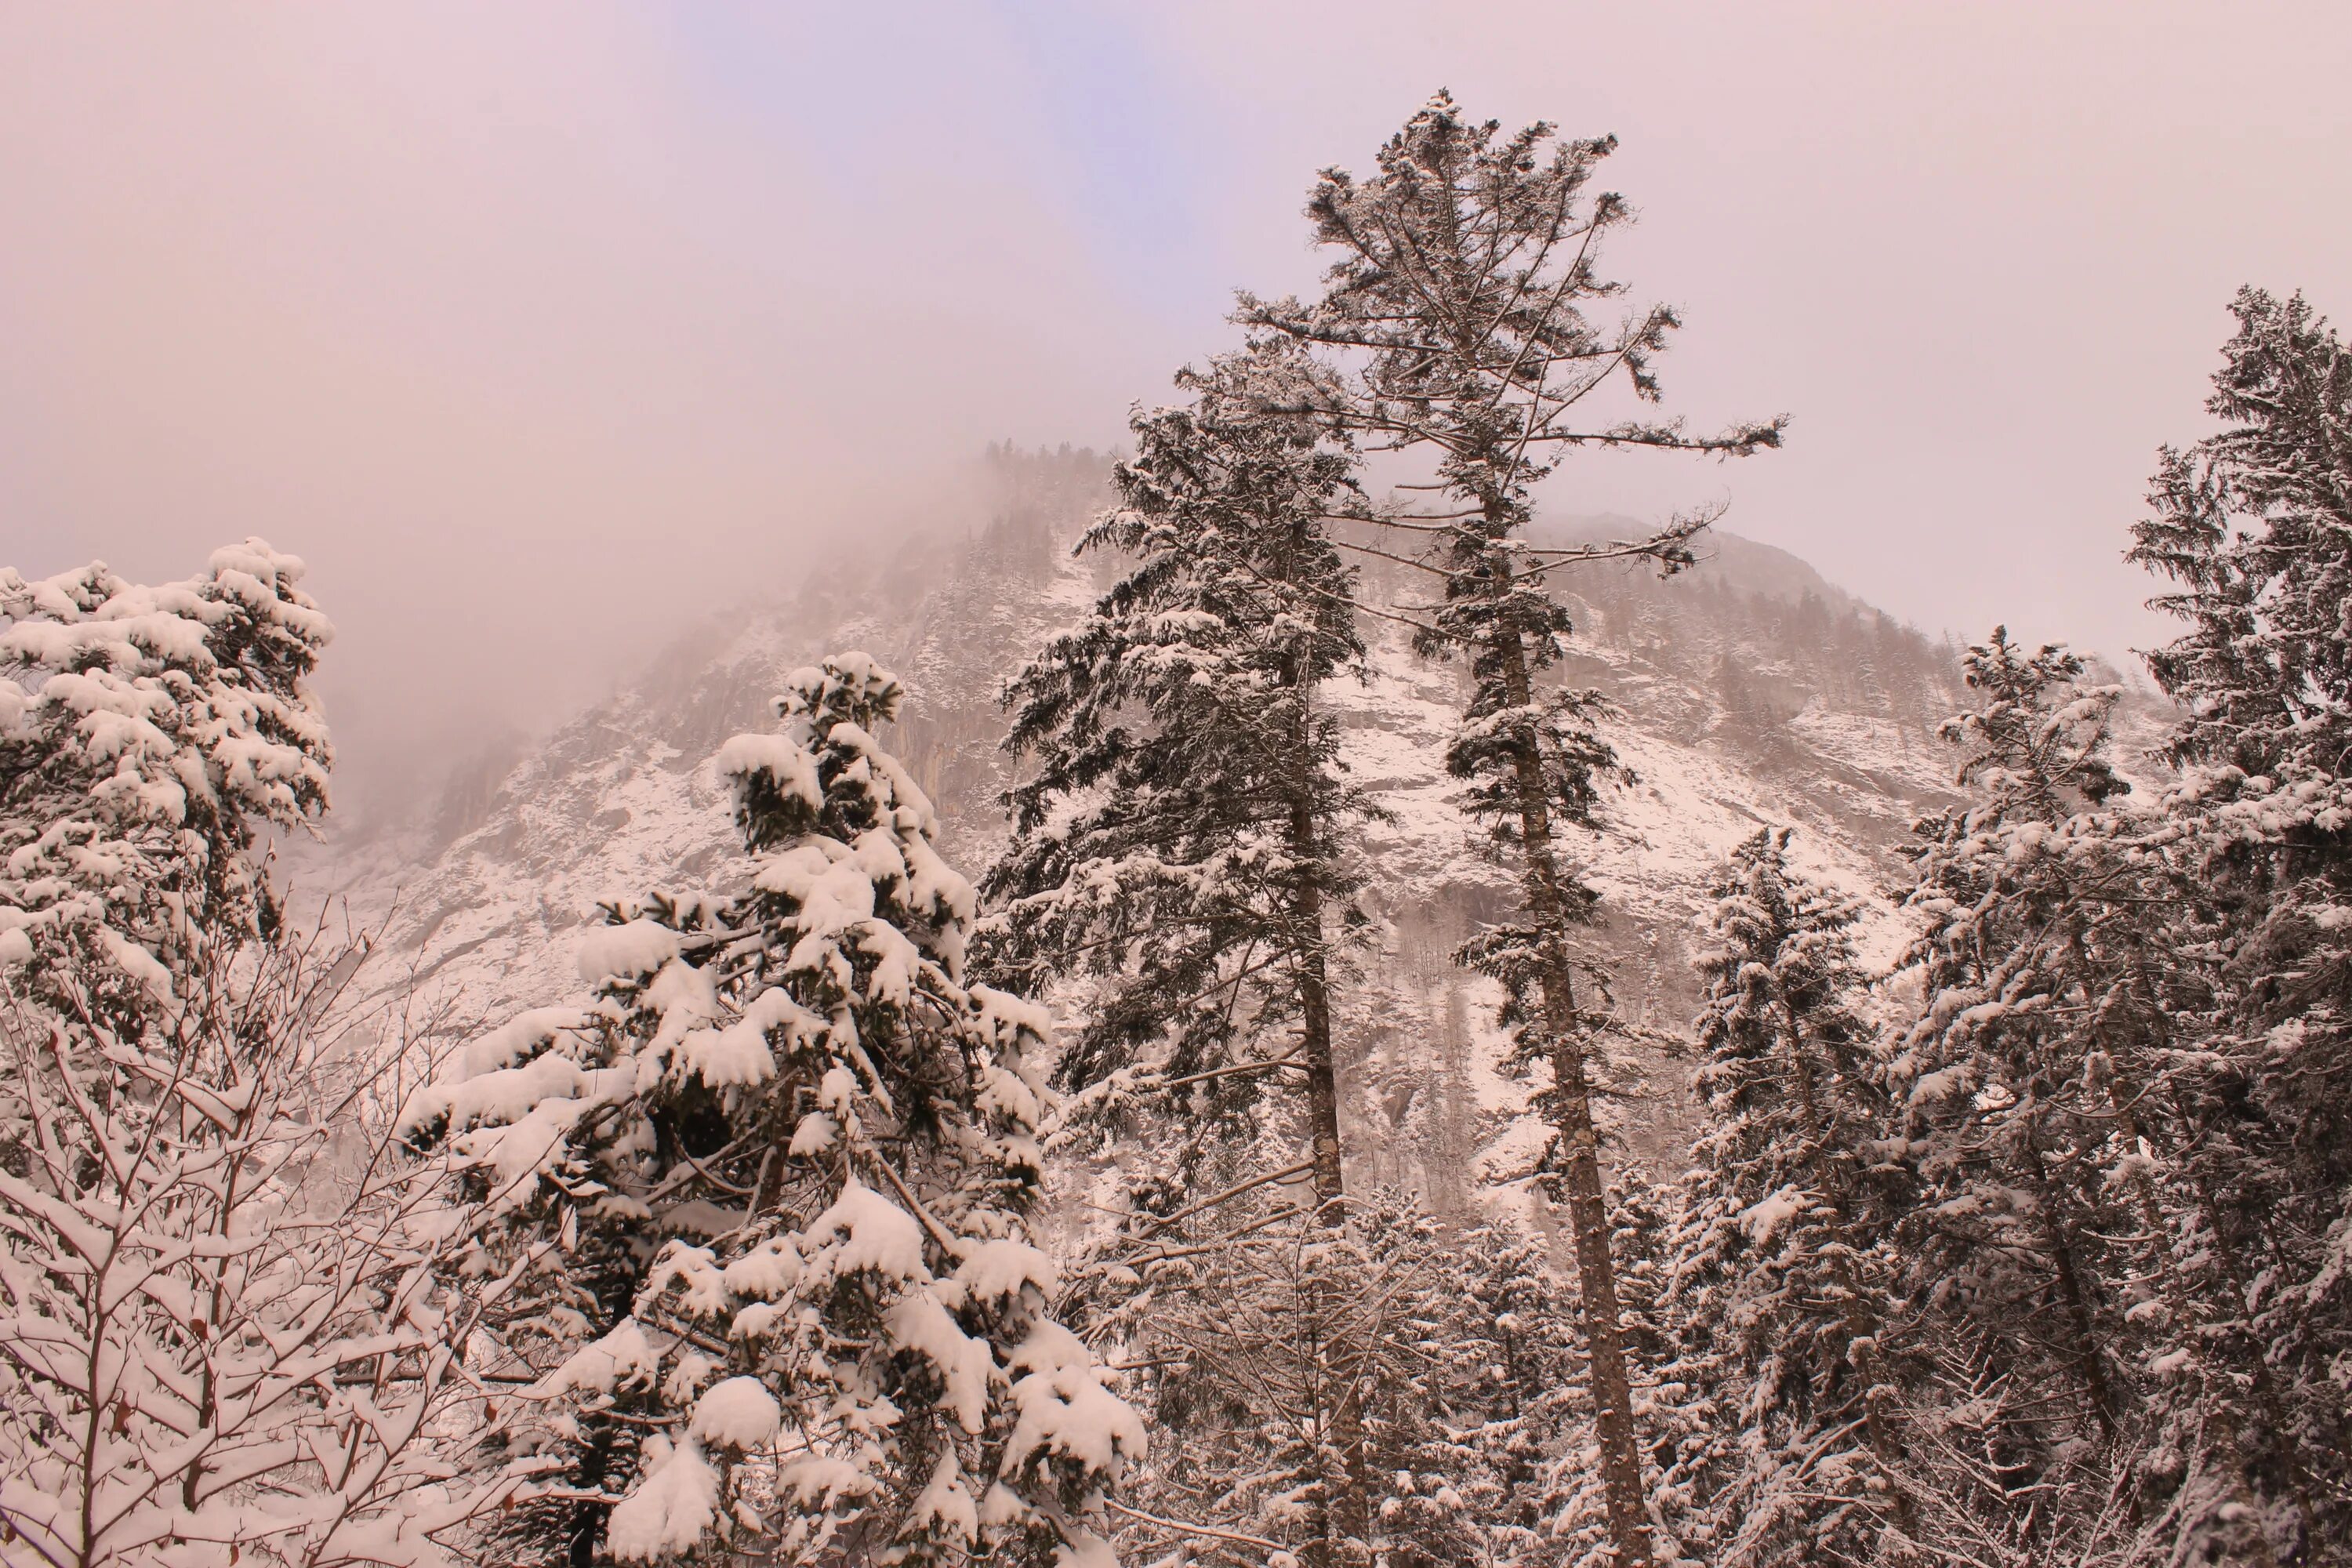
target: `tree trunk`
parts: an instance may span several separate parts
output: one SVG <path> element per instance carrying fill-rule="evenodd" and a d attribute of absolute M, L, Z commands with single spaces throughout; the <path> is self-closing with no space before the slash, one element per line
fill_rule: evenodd
<path fill-rule="evenodd" d="M 1555 1104 L 1579 1284 L 1580 1305 L 1590 1364 L 1602 1477 L 1610 1529 L 1620 1568 L 1650 1568 L 1654 1556 L 1631 1405 L 1630 1380 L 1610 1246 L 1610 1226 L 1591 1109 L 1591 1089 L 1577 1026 L 1572 972 L 1564 935 L 1566 902 L 1554 847 L 1539 748 L 1532 720 L 1516 726 L 1513 761 L 1523 856 L 1523 888 L 1539 942 L 1538 975 L 1555 1080 Z M 1514 709 L 1526 710 L 1532 695 L 1523 637 L 1516 625 L 1500 627 L 1493 650 L 1499 658 L 1507 699 Z M 1497 554 L 1496 593 L 1508 593 L 1511 582 L 1507 562 Z"/>
<path fill-rule="evenodd" d="M 1323 924 L 1322 889 L 1314 880 L 1304 881 L 1294 893 L 1294 915 L 1310 944 L 1298 957 L 1298 981 L 1301 1015 L 1300 1056 L 1307 1075 L 1314 1181 L 1318 1219 L 1334 1227 L 1344 1221 L 1344 1190 L 1327 964 L 1319 941 Z M 1316 852 L 1312 805 L 1303 798 L 1295 798 L 1291 809 L 1291 851 L 1303 860 Z"/>
<path fill-rule="evenodd" d="M 2115 1451 L 2118 1435 L 2116 1395 L 2106 1373 L 2084 1276 L 2063 1211 L 2063 1190 L 2051 1178 L 2039 1144 L 2039 1121 L 2027 1125 L 2022 1144 L 2034 1185 L 2038 1215 L 2053 1270 L 2054 1281 L 2077 1345 L 2076 1359 L 2103 1440 L 2111 1453 Z"/>
<path fill-rule="evenodd" d="M 1299 1051 L 1307 1076 L 1317 1223 L 1336 1232 L 1347 1224 L 1328 971 L 1322 941 L 1324 918 L 1320 843 L 1311 795 L 1302 780 L 1291 795 L 1287 847 L 1304 873 L 1292 891 L 1292 911 L 1304 943 L 1297 957 L 1301 1023 Z M 1360 1396 L 1363 1375 L 1360 1352 L 1339 1328 L 1344 1283 L 1319 1277 L 1316 1283 L 1317 1309 L 1328 1327 L 1319 1347 L 1330 1385 L 1336 1383 L 1340 1395 L 1331 1413 L 1331 1438 L 1338 1454 L 1338 1476 L 1327 1477 L 1326 1543 L 1340 1558 L 1367 1553 L 1370 1545 L 1369 1462 Z M 1309 693 L 1300 691 L 1303 720 Z"/>

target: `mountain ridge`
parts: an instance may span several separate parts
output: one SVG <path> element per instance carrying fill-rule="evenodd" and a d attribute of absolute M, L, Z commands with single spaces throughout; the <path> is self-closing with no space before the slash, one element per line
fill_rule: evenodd
<path fill-rule="evenodd" d="M 579 713 L 504 769 L 459 777 L 434 812 L 397 828 L 288 856 L 311 896 L 338 900 L 397 959 L 389 985 L 429 991 L 452 1016 L 492 1021 L 573 990 L 572 946 L 601 900 L 730 877 L 740 860 L 724 790 L 709 759 L 730 734 L 772 722 L 770 700 L 791 670 L 839 648 L 862 647 L 898 672 L 911 696 L 892 743 L 940 808 L 944 857 L 975 875 L 1003 840 L 1000 689 L 1050 634 L 1086 615 L 1107 575 L 1066 547 L 1104 498 L 1105 465 L 1090 456 L 1000 458 L 1001 497 L 986 528 L 806 586 L 772 611 L 691 629 L 613 697 Z M 1732 845 L 1767 825 L 1797 826 L 1800 861 L 1841 887 L 1868 896 L 1890 883 L 1911 818 L 1950 799 L 1950 758 L 1932 730 L 1961 700 L 1948 649 L 1878 614 L 1786 551 L 1719 534 L 1695 567 L 1664 583 L 1635 563 L 1596 563 L 1563 587 L 1579 626 L 1564 678 L 1601 690 L 1616 710 L 1604 729 L 1634 776 L 1607 805 L 1610 831 L 1570 847 L 1609 913 L 1582 946 L 1612 981 L 1606 1007 L 1630 1041 L 1608 1067 L 1615 1132 L 1634 1159 L 1673 1159 L 1685 1097 L 1656 1041 L 1682 1032 L 1698 993 L 1689 967 L 1706 879 Z M 1333 682 L 1328 697 L 1346 723 L 1345 762 L 1391 816 L 1366 831 L 1367 902 L 1378 936 L 1339 1020 L 1345 1114 L 1372 1178 L 1415 1186 L 1438 1210 L 1462 1212 L 1496 1178 L 1528 1164 L 1545 1134 L 1496 1027 L 1492 984 L 1451 964 L 1452 947 L 1512 905 L 1517 891 L 1460 813 L 1441 758 L 1458 708 L 1459 670 L 1412 654 L 1403 626 L 1369 619 L 1365 680 Z M 1883 966 L 1901 945 L 1897 920 L 1880 899 L 1863 930 L 1864 951 Z M 1616 534 L 1632 521 L 1602 517 L 1548 524 L 1545 538 Z M 1367 573 L 1368 600 L 1409 598 L 1412 584 Z"/>

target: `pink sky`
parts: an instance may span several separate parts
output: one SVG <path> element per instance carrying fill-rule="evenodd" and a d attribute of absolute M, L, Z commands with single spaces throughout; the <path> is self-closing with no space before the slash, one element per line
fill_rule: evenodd
<path fill-rule="evenodd" d="M 958 512 L 957 465 L 989 437 L 1108 444 L 1179 363 L 1229 344 L 1228 292 L 1310 283 L 1299 198 L 1320 164 L 1367 165 L 1381 137 L 1441 83 L 1477 111 L 1622 138 L 1609 180 L 1643 212 L 1614 269 L 1689 322 L 1665 368 L 1670 407 L 1700 424 L 1787 410 L 1790 449 L 1728 468 L 1607 459 L 1570 464 L 1547 499 L 1562 510 L 1650 513 L 1726 496 L 1729 528 L 1803 553 L 1833 579 L 1930 629 L 2013 628 L 2115 651 L 2161 635 L 2119 552 L 2158 441 L 2191 439 L 2234 288 L 2302 289 L 2340 321 L 2352 310 L 2352 5 L 1975 4 L 919 5 L 881 11 L 723 5 L 67 6 L 0 0 L 0 560 L 45 573 L 100 554 L 136 574 L 181 574 L 219 540 L 256 531 L 313 560 L 316 589 L 345 630 L 330 690 L 345 727 L 385 748 L 459 725 L 554 719 L 689 616 L 790 580 L 815 536 Z"/>

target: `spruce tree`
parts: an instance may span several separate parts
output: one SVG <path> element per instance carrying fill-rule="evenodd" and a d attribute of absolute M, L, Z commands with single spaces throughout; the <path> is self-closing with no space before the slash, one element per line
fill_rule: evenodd
<path fill-rule="evenodd" d="M 1657 1514 L 1665 1522 L 1660 1554 L 1670 1563 L 1710 1560 L 1724 1517 L 1719 1497 L 1739 1472 L 1745 1419 L 1736 1400 L 1740 1390 L 1732 1365 L 1739 1349 L 1737 1326 L 1714 1311 L 1720 1297 L 1704 1288 L 1704 1277 L 1677 1273 L 1678 1247 L 1696 1183 L 1689 1172 L 1671 1182 L 1652 1182 L 1630 1168 L 1612 1186 L 1609 1204 L 1616 1226 L 1612 1238 L 1630 1355 L 1652 1375 L 1634 1405 L 1644 1435 L 1645 1468 Z"/>
<path fill-rule="evenodd" d="M 1737 847 L 1712 886 L 1711 944 L 1699 962 L 1709 988 L 1695 1030 L 1703 1062 L 1693 1079 L 1705 1120 L 1669 1248 L 1669 1293 L 1682 1319 L 1703 1324 L 1712 1363 L 1693 1368 L 1722 1413 L 1738 1412 L 1741 1435 L 1715 1458 L 1698 1520 L 1725 1565 L 1876 1560 L 1889 1545 L 1897 1558 L 1911 1522 L 1885 1317 L 1893 1269 L 1888 1231 L 1900 1202 L 1879 1172 L 1894 1120 L 1874 1033 L 1854 1010 L 1866 984 L 1850 943 L 1860 904 L 1810 879 L 1790 862 L 1790 829 L 1764 829 Z"/>
<path fill-rule="evenodd" d="M 2087 1513 L 2081 1492 L 2102 1495 L 2120 1479 L 2116 1465 L 2126 1449 L 2129 1360 L 2119 1353 L 2128 1301 L 2116 1292 L 2131 1264 L 2101 1237 L 2129 1236 L 2138 1227 L 2109 1175 L 2129 1151 L 2108 1135 L 2111 1100 L 2101 1086 L 2100 1029 L 2116 1030 L 2136 997 L 2122 964 L 2142 879 L 2116 843 L 2122 822 L 2108 808 L 2128 792 L 2105 757 L 2116 690 L 2084 684 L 2083 661 L 2059 647 L 2024 651 L 2000 628 L 1964 658 L 1966 679 L 1979 705 L 1947 722 L 1944 733 L 1966 751 L 1958 779 L 1972 798 L 1918 822 L 1908 907 L 1924 923 L 1904 963 L 1922 985 L 1927 1005 L 1903 1038 L 1895 1066 L 1919 1206 L 1908 1227 L 1912 1278 L 1950 1326 L 1949 1343 L 1972 1342 L 1955 1376 L 1967 1384 L 1986 1367 L 2005 1391 L 1979 1438 L 2009 1490 L 2030 1484 L 2072 1499 L 2042 1516 L 2059 1531 Z"/>
<path fill-rule="evenodd" d="M 2247 1397 L 2237 1426 L 2273 1537 L 2309 1560 L 2352 1542 L 2352 1510 L 2345 1507 L 2352 1437 L 2337 1380 L 2352 1351 L 2352 1288 L 2342 1262 L 2352 1207 L 2352 353 L 2306 301 L 2246 289 L 2231 306 L 2238 322 L 2206 405 L 2223 428 L 2187 450 L 2166 449 L 2130 557 L 2171 583 L 2152 604 L 2188 623 L 2181 637 L 2147 656 L 2156 681 L 2184 710 L 2170 750 L 2183 770 L 2163 851 L 2176 876 L 2163 951 L 2202 993 L 2165 1020 L 2176 1062 L 2159 1100 L 2177 1120 L 2200 1246 L 2183 1253 L 2208 1279 L 2200 1295 L 2218 1315 L 2204 1352 Z"/>
<path fill-rule="evenodd" d="M 2346 622 L 2352 586 L 2352 357 L 2333 328 L 2299 294 L 2284 300 L 2248 288 L 2231 304 L 2239 331 L 2226 345 L 2207 408 L 2225 427 L 2186 451 L 2166 447 L 2129 558 L 2172 580 L 2177 587 L 2153 604 L 2189 623 L 2183 637 L 2149 656 L 2150 668 L 2163 689 L 2191 706 L 2173 746 L 2182 762 L 2233 765 L 2252 775 L 2307 766 L 2325 777 L 2341 776 L 2352 741 L 2352 637 Z"/>
<path fill-rule="evenodd" d="M 1585 1563 L 1598 1545 L 1605 1561 L 1607 1531 L 1561 1527 L 1563 1514 L 1591 1518 L 1577 1503 L 1592 1477 L 1583 1461 L 1593 1436 L 1589 1380 L 1583 1377 L 1572 1292 L 1556 1272 L 1549 1245 L 1510 1219 L 1496 1217 L 1446 1240 L 1436 1259 L 1441 1289 L 1430 1307 L 1427 1342 L 1434 1365 L 1424 1376 L 1434 1410 L 1424 1469 L 1441 1469 L 1475 1526 L 1480 1559 L 1529 1565 Z"/>
<path fill-rule="evenodd" d="M 132 946 L 171 972 L 202 969 L 210 945 L 268 936 L 280 915 L 257 849 L 268 830 L 295 828 L 326 810 L 332 749 L 309 678 L 333 629 L 299 585 L 304 563 L 256 540 L 215 552 L 203 573 L 185 582 L 151 587 L 128 583 L 101 563 L 41 582 L 0 571 L 0 953 L 22 963 L 75 947 L 114 957 L 130 980 L 151 973 Z M 152 1008 L 134 985 L 121 997 L 125 1032 L 141 1033 Z M 79 1002 L 61 994 L 40 999 L 71 1011 Z"/>
<path fill-rule="evenodd" d="M 1612 1535 L 1625 1568 L 1653 1558 L 1612 1261 L 1584 1022 L 1579 1015 L 1568 930 L 1594 902 L 1563 859 L 1559 830 L 1590 823 L 1615 759 L 1592 728 L 1597 708 L 1590 694 L 1542 689 L 1541 677 L 1563 654 L 1569 617 L 1545 586 L 1552 572 L 1599 554 L 1641 554 L 1669 567 L 1689 561 L 1690 521 L 1619 549 L 1535 550 L 1524 539 L 1535 485 L 1573 447 L 1602 445 L 1742 454 L 1780 443 L 1780 421 L 1694 437 L 1675 424 L 1637 421 L 1581 424 L 1588 398 L 1620 377 L 1638 401 L 1660 396 L 1653 363 L 1678 321 L 1671 310 L 1655 306 L 1611 329 L 1588 319 L 1590 306 L 1622 290 L 1597 272 L 1600 242 L 1632 216 L 1621 197 L 1584 193 L 1612 140 L 1555 142 L 1550 126 L 1536 124 L 1510 136 L 1469 120 L 1441 92 L 1382 148 L 1371 178 L 1327 170 L 1307 206 L 1318 241 L 1338 251 L 1320 298 L 1307 302 L 1242 296 L 1237 316 L 1259 345 L 1303 348 L 1328 357 L 1299 390 L 1272 389 L 1275 405 L 1312 412 L 1374 450 L 1428 449 L 1442 512 L 1381 518 L 1442 579 L 1444 604 L 1419 634 L 1423 650 L 1464 653 L 1474 679 L 1448 766 L 1472 784 L 1472 806 L 1518 860 L 1525 904 L 1520 918 L 1486 932 L 1465 955 L 1507 985 L 1524 1042 L 1553 1067 L 1551 1100 L 1600 1414 L 1600 1447 Z"/>
<path fill-rule="evenodd" d="M 1361 661 L 1347 570 L 1325 532 L 1327 517 L 1354 493 L 1350 458 L 1302 416 L 1270 414 L 1245 395 L 1297 373 L 1282 355 L 1238 356 L 1180 379 L 1197 402 L 1136 416 L 1134 454 L 1113 469 L 1119 502 L 1078 541 L 1077 552 L 1121 559 L 1127 567 L 1080 627 L 1058 637 L 1009 685 L 1010 749 L 1037 768 L 1012 795 L 1014 838 L 986 882 L 1000 912 L 989 962 L 1026 987 L 1076 980 L 1091 987 L 1084 1022 L 1059 1068 L 1066 1088 L 1174 1120 L 1189 1175 L 1202 1175 L 1207 1152 L 1262 1131 L 1269 1083 L 1303 1088 L 1315 1217 L 1327 1229 L 1347 1223 L 1333 1037 L 1334 981 L 1358 916 L 1345 845 L 1367 806 L 1339 769 L 1339 725 L 1319 689 Z M 1363 1437 L 1354 1381 L 1336 1378 L 1342 1403 L 1327 1413 L 1337 1457 L 1318 1487 L 1329 1534 L 1315 1554 L 1366 1540 L 1369 1525 Z M 1337 1297 L 1312 1313 L 1343 1327 L 1349 1316 Z"/>
<path fill-rule="evenodd" d="M 1059 1066 L 1072 1089 L 1141 1069 L 1189 1091 L 1192 1113 L 1211 1123 L 1255 1098 L 1266 1079 L 1295 1071 L 1306 1086 L 1318 1202 L 1334 1205 L 1343 1193 L 1330 1027 L 1334 949 L 1360 920 L 1348 902 L 1358 883 L 1343 861 L 1348 830 L 1368 807 L 1340 772 L 1340 725 L 1318 689 L 1364 657 L 1349 600 L 1353 578 L 1326 534 L 1326 518 L 1353 492 L 1349 456 L 1321 441 L 1310 420 L 1263 414 L 1236 396 L 1285 367 L 1237 359 L 1186 379 L 1199 401 L 1136 416 L 1134 454 L 1113 468 L 1118 501 L 1076 546 L 1127 563 L 1083 626 L 1058 637 L 1010 683 L 1007 749 L 1036 768 L 1012 794 L 1014 837 L 984 884 L 1002 931 L 989 949 L 992 966 L 1033 984 L 1084 976 L 1096 985 L 1091 1008 Z"/>
<path fill-rule="evenodd" d="M 1947 1527 L 2005 1532 L 2022 1552 L 2273 1560 L 2263 1494 L 2275 1484 L 2284 1408 L 2262 1347 L 2248 1337 L 2242 1230 L 2212 1183 L 2242 1143 L 2232 1089 L 2192 1041 L 2207 1026 L 2215 993 L 2198 956 L 2195 879 L 2185 873 L 2178 798 L 2140 802 L 2105 759 L 2117 689 L 2084 684 L 2083 662 L 2059 647 L 2027 654 L 1998 632 L 1964 660 L 1979 705 L 1944 726 L 1968 751 L 1960 776 L 1975 798 L 1921 822 L 1911 907 L 1925 921 L 1906 961 L 1926 999 L 1896 1060 L 1917 1207 L 1905 1226 L 1911 1296 L 1939 1323 L 1937 1416 L 1915 1427 L 1932 1437 L 1938 1508 Z"/>
<path fill-rule="evenodd" d="M 239 991 L 281 917 L 259 847 L 266 831 L 297 828 L 325 809 L 332 747 L 308 679 L 332 628 L 299 585 L 303 563 L 254 539 L 218 552 L 193 579 L 150 588 L 98 564 L 43 581 L 0 569 L 0 1535 L 44 1561 L 81 1565 L 162 1558 L 179 1540 L 252 1545 L 262 1534 L 234 1517 L 236 1489 L 275 1447 L 297 1440 L 306 1392 L 260 1336 L 284 1327 L 237 1310 L 235 1252 L 218 1243 L 268 1176 L 276 1142 L 241 1113 L 259 1085 L 239 1030 Z M 250 1174 L 234 1169 L 246 1148 L 257 1156 Z M 225 1321 L 234 1335 L 215 1348 L 209 1335 Z"/>
<path fill-rule="evenodd" d="M 782 699 L 783 731 L 738 735 L 719 752 L 749 858 L 741 892 L 615 904 L 582 946 L 582 973 L 594 994 L 576 1009 L 534 1014 L 486 1038 L 415 1117 L 418 1142 L 446 1139 L 503 1223 L 484 1233 L 479 1267 L 497 1271 L 551 1241 L 627 1279 L 603 1297 L 625 1315 L 599 1321 L 587 1300 L 559 1303 L 533 1325 L 563 1428 L 616 1414 L 651 1432 L 633 1457 L 605 1446 L 602 1482 L 574 1474 L 569 1492 L 604 1508 L 605 1551 L 626 1561 L 752 1547 L 804 1559 L 841 1552 L 932 1561 L 1100 1550 L 1105 1493 L 1142 1447 L 1142 1431 L 1082 1344 L 1052 1315 L 1058 1270 L 1033 1238 L 1047 1016 L 1032 1004 L 965 978 L 974 890 L 933 851 L 934 810 L 876 732 L 898 714 L 902 689 L 866 655 L 843 654 L 793 676 Z"/>

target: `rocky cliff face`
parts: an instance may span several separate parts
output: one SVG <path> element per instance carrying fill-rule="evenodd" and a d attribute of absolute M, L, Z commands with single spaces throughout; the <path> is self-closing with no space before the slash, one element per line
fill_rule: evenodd
<path fill-rule="evenodd" d="M 299 856 L 304 886 L 342 898 L 388 952 L 377 984 L 415 988 L 462 1016 L 494 1018 L 570 993 L 577 934 L 602 898 L 725 879 L 738 843 L 710 758 L 729 734 L 772 722 L 769 701 L 786 672 L 835 648 L 864 647 L 899 672 L 913 698 L 893 742 L 941 808 L 950 859 L 975 875 L 1002 840 L 999 689 L 1019 662 L 1090 605 L 1102 576 L 1066 546 L 1103 496 L 1104 465 L 1087 453 L 998 458 L 995 521 L 970 537 L 935 540 L 814 582 L 785 605 L 683 639 L 627 690 L 572 720 L 530 754 L 471 769 L 434 813 L 406 828 Z M 1802 859 L 1860 893 L 1889 885 L 1910 817 L 1946 800 L 1953 762 L 1932 730 L 1958 701 L 1951 652 L 1884 619 L 1781 551 L 1722 535 L 1699 567 L 1664 583 L 1630 563 L 1598 564 L 1566 584 L 1580 633 L 1566 679 L 1599 689 L 1618 705 L 1610 736 L 1637 778 L 1611 803 L 1611 832 L 1575 846 L 1609 912 L 1583 946 L 1608 986 L 1587 994 L 1620 1027 L 1610 1071 L 1614 1122 L 1631 1157 L 1671 1163 L 1683 1115 L 1685 1070 L 1671 1055 L 1696 1000 L 1689 966 L 1709 872 L 1733 844 L 1767 824 L 1797 826 Z M 1392 814 L 1366 840 L 1377 940 L 1349 990 L 1342 1022 L 1344 1090 L 1362 1179 L 1407 1183 L 1450 1213 L 1528 1168 L 1544 1139 L 1494 1026 L 1491 986 L 1449 963 L 1454 944 L 1511 905 L 1511 882 L 1457 811 L 1441 761 L 1462 676 L 1410 652 L 1402 626 L 1377 621 L 1370 679 L 1330 693 L 1347 715 L 1349 764 Z M 1872 958 L 1891 961 L 1901 935 L 1886 912 L 1864 936 Z M 1372 603 L 1415 601 L 1427 588 L 1378 578 L 1365 585 Z M 1627 534 L 1640 525 L 1604 518 L 1559 531 Z"/>

